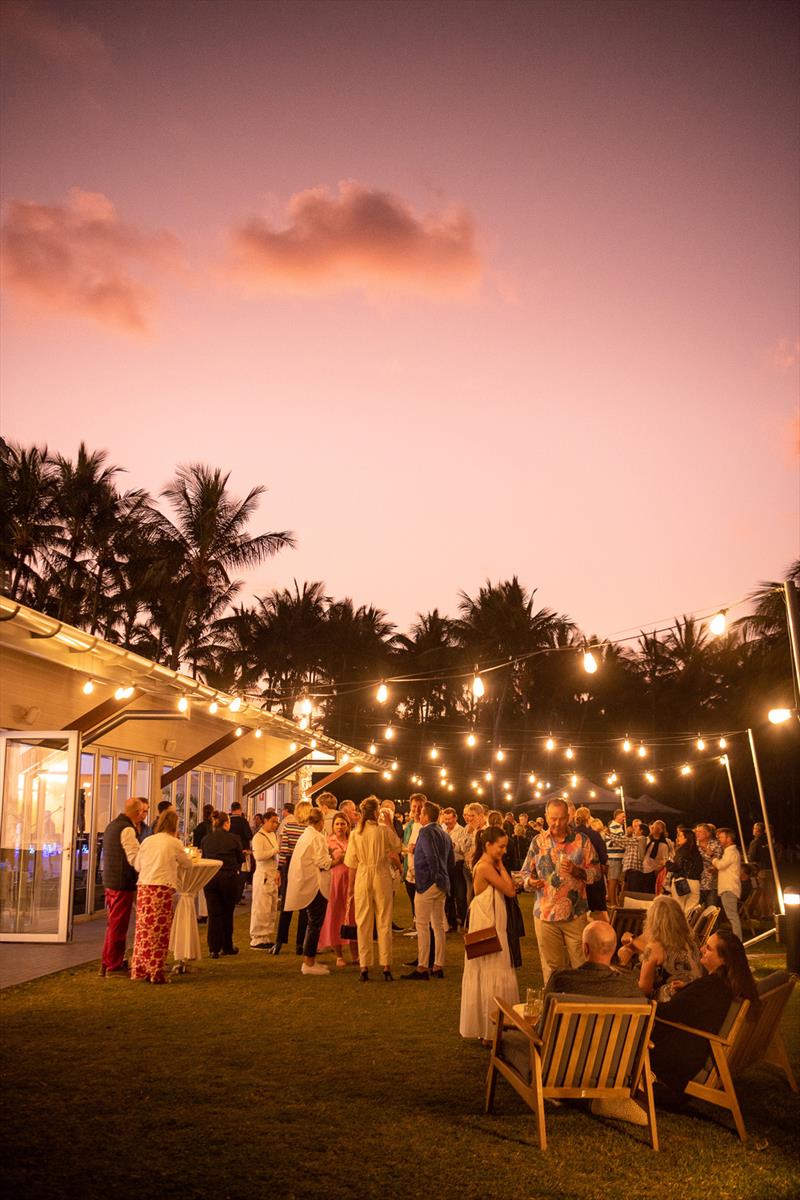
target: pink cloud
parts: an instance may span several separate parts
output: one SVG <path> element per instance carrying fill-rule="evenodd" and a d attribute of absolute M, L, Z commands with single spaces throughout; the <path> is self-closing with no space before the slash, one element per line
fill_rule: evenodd
<path fill-rule="evenodd" d="M 109 63 L 110 57 L 108 47 L 99 33 L 72 16 L 66 7 L 57 12 L 33 0 L 4 0 L 0 6 L 3 40 L 9 54 L 15 50 L 34 55 L 49 62 L 62 63 L 85 69 L 105 68 Z"/>
<path fill-rule="evenodd" d="M 77 315 L 130 332 L 146 332 L 157 303 L 156 291 L 139 276 L 148 270 L 173 268 L 177 264 L 179 245 L 175 236 L 165 232 L 149 233 L 119 219 L 112 202 L 105 195 L 72 188 L 65 204 L 49 206 L 27 201 L 11 201 L 0 234 L 3 264 L 3 286 L 12 294 L 27 301 L 35 309 L 47 309 Z"/>
<path fill-rule="evenodd" d="M 368 290 L 460 295 L 474 289 L 483 272 L 473 217 L 460 206 L 418 216 L 407 202 L 395 195 L 348 181 L 340 183 L 337 196 L 322 186 L 296 193 L 287 204 L 285 225 L 281 228 L 259 216 L 238 224 L 232 231 L 236 275 L 253 286 L 281 290 L 320 291 L 359 287 Z"/>
<path fill-rule="evenodd" d="M 795 339 L 784 337 L 776 341 L 769 349 L 767 353 L 767 360 L 772 369 L 781 373 L 785 373 L 797 367 L 800 362 L 800 339 Z"/>

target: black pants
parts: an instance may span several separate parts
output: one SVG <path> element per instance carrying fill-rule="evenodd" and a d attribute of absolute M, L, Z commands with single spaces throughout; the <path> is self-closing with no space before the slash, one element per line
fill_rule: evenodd
<path fill-rule="evenodd" d="M 207 935 L 209 951 L 213 953 L 228 952 L 233 951 L 233 925 L 238 883 L 238 872 L 228 871 L 220 871 L 204 888 L 208 914 Z"/>
<path fill-rule="evenodd" d="M 449 927 L 454 929 L 465 924 L 467 908 L 467 888 L 463 865 L 460 861 L 454 863 L 449 875 L 450 881 L 450 891 L 445 902 L 445 914 Z"/>
<path fill-rule="evenodd" d="M 320 935 L 329 900 L 318 891 L 316 896 L 303 912 L 308 920 L 303 945 L 303 954 L 307 957 L 312 958 L 316 956 Z"/>
<path fill-rule="evenodd" d="M 283 910 L 279 918 L 276 942 L 282 945 L 288 943 L 289 931 L 294 910 Z M 308 917 L 306 908 L 298 911 L 298 925 L 296 933 L 296 946 L 298 953 L 303 952 L 304 941 L 307 929 Z"/>
<path fill-rule="evenodd" d="M 406 879 L 405 886 L 409 899 L 411 908 L 412 918 L 415 917 L 415 903 L 416 889 L 414 883 L 409 883 Z"/>

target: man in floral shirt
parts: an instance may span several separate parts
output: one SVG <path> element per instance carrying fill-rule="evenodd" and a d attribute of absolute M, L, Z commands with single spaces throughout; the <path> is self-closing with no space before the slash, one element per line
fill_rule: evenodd
<path fill-rule="evenodd" d="M 714 828 L 710 824 L 702 823 L 695 827 L 696 842 L 703 862 L 703 868 L 700 883 L 700 901 L 702 905 L 715 905 L 719 903 L 717 892 L 717 871 L 712 864 L 712 860 L 722 858 L 722 846 L 714 835 Z"/>
<path fill-rule="evenodd" d="M 599 879 L 601 871 L 594 849 L 585 833 L 570 826 L 568 820 L 568 806 L 562 799 L 549 801 L 546 809 L 547 829 L 533 838 L 522 869 L 525 890 L 535 892 L 534 921 L 545 985 L 553 971 L 569 966 L 577 969 L 583 963 L 582 933 L 587 921 L 586 885 Z"/>

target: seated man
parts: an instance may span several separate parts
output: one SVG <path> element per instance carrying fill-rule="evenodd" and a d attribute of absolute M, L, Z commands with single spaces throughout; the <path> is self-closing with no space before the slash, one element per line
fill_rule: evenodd
<path fill-rule="evenodd" d="M 544 994 L 544 1011 L 546 1011 L 548 996 L 554 993 L 565 993 L 590 996 L 612 1000 L 617 999 L 642 1000 L 635 976 L 631 972 L 623 971 L 610 966 L 616 947 L 616 935 L 611 925 L 605 921 L 591 921 L 584 929 L 582 935 L 582 948 L 585 960 L 579 968 L 567 967 L 554 971 L 547 984 Z"/>

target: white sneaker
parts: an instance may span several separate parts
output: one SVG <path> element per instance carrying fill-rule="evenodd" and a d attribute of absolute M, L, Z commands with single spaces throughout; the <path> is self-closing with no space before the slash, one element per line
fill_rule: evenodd
<path fill-rule="evenodd" d="M 301 973 L 304 975 L 329 975 L 330 973 L 328 966 L 317 964 L 310 966 L 304 962 L 301 967 Z"/>

